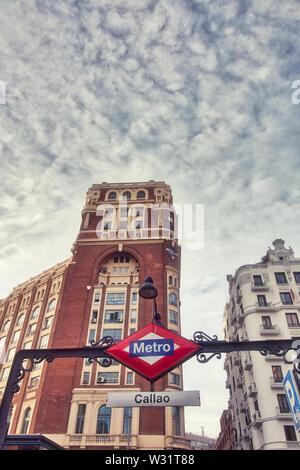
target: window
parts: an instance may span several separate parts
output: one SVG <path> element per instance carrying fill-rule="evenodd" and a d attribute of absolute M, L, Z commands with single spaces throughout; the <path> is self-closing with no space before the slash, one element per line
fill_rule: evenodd
<path fill-rule="evenodd" d="M 31 413 L 31 408 L 27 408 L 24 413 L 23 420 L 20 433 L 23 434 L 27 434 Z"/>
<path fill-rule="evenodd" d="M 49 334 L 43 336 L 41 336 L 40 341 L 39 348 L 42 349 L 47 347 L 49 336 Z"/>
<path fill-rule="evenodd" d="M 143 227 L 143 222 L 141 221 L 136 221 L 135 224 L 135 228 L 138 229 L 142 229 Z"/>
<path fill-rule="evenodd" d="M 90 329 L 89 334 L 88 340 L 88 344 L 92 344 L 90 343 L 94 342 L 96 333 L 96 330 L 94 329 Z"/>
<path fill-rule="evenodd" d="M 9 320 L 5 322 L 2 329 L 3 332 L 7 332 L 10 326 L 11 322 L 11 320 Z"/>
<path fill-rule="evenodd" d="M 260 306 L 267 306 L 266 296 L 264 295 L 257 295 L 257 299 L 259 307 Z"/>
<path fill-rule="evenodd" d="M 136 214 L 135 212 L 136 217 L 143 217 L 143 209 L 142 207 L 138 207 L 137 209 L 136 207 Z"/>
<path fill-rule="evenodd" d="M 125 409 L 124 407 L 123 422 L 123 434 L 131 434 L 132 424 L 132 408 L 130 407 L 126 407 Z"/>
<path fill-rule="evenodd" d="M 121 310 L 116 311 L 108 310 L 105 312 L 104 322 L 107 323 L 119 323 L 123 321 L 123 311 Z"/>
<path fill-rule="evenodd" d="M 89 384 L 90 377 L 90 373 L 88 372 L 84 372 L 83 375 L 82 383 L 85 384 Z"/>
<path fill-rule="evenodd" d="M 135 309 L 131 309 L 130 320 L 131 323 L 135 323 L 136 322 L 136 318 L 137 310 Z"/>
<path fill-rule="evenodd" d="M 133 384 L 133 372 L 127 372 L 126 381 L 126 382 L 129 386 L 130 383 L 130 385 Z"/>
<path fill-rule="evenodd" d="M 272 319 L 268 316 L 263 316 L 261 317 L 262 319 L 262 324 L 264 329 L 271 329 L 273 328 L 271 320 Z"/>
<path fill-rule="evenodd" d="M 294 272 L 294 275 L 295 281 L 297 284 L 300 283 L 300 272 Z"/>
<path fill-rule="evenodd" d="M 284 292 L 280 293 L 280 295 L 282 303 L 282 304 L 286 305 L 293 304 L 292 298 L 290 293 L 288 292 Z"/>
<path fill-rule="evenodd" d="M 272 366 L 272 372 L 274 380 L 274 382 L 279 383 L 281 383 L 283 380 L 283 376 L 281 366 L 275 365 L 276 366 Z"/>
<path fill-rule="evenodd" d="M 180 375 L 175 373 L 170 373 L 170 384 L 180 386 Z"/>
<path fill-rule="evenodd" d="M 104 225 L 103 230 L 106 231 L 111 230 L 112 223 L 110 222 L 104 222 Z"/>
<path fill-rule="evenodd" d="M 25 342 L 23 348 L 26 349 L 30 349 L 32 344 L 32 341 L 27 341 L 29 342 Z"/>
<path fill-rule="evenodd" d="M 275 272 L 275 277 L 277 284 L 287 284 L 287 281 L 286 276 L 284 272 Z"/>
<path fill-rule="evenodd" d="M 108 199 L 110 200 L 114 200 L 118 197 L 117 196 L 116 192 L 110 192 L 108 196 Z"/>
<path fill-rule="evenodd" d="M 106 304 L 108 305 L 119 304 L 124 304 L 125 294 L 123 293 L 108 293 L 107 296 Z"/>
<path fill-rule="evenodd" d="M 176 294 L 172 293 L 170 293 L 169 296 L 169 304 L 176 306 L 177 306 L 177 298 Z"/>
<path fill-rule="evenodd" d="M 96 434 L 109 434 L 110 432 L 111 413 L 111 409 L 105 407 L 107 406 L 103 405 L 99 408 L 97 418 Z"/>
<path fill-rule="evenodd" d="M 21 314 L 18 319 L 16 323 L 16 326 L 21 326 L 23 323 L 25 318 L 25 314 Z"/>
<path fill-rule="evenodd" d="M 180 423 L 180 407 L 172 407 L 172 427 L 173 435 L 179 435 L 181 434 Z"/>
<path fill-rule="evenodd" d="M 298 318 L 297 313 L 286 313 L 286 315 L 288 327 L 298 327 L 300 326 Z"/>
<path fill-rule="evenodd" d="M 115 342 L 119 342 L 122 338 L 122 329 L 103 329 L 103 337 L 107 336 L 111 336 Z"/>
<path fill-rule="evenodd" d="M 0 381 L 3 381 L 7 380 L 8 376 L 9 376 L 10 368 L 11 367 L 7 367 L 3 369 L 2 370 Z"/>
<path fill-rule="evenodd" d="M 86 404 L 79 404 L 78 407 L 76 423 L 75 428 L 75 434 L 82 434 L 83 432 L 84 423 L 86 410 Z"/>
<path fill-rule="evenodd" d="M 263 283 L 261 275 L 253 275 L 253 278 L 254 286 L 262 286 L 263 284 Z"/>
<path fill-rule="evenodd" d="M 94 305 L 98 305 L 100 301 L 100 292 L 96 292 L 94 296 Z"/>
<path fill-rule="evenodd" d="M 131 194 L 130 191 L 125 191 L 122 195 L 123 198 L 130 199 L 131 198 Z"/>
<path fill-rule="evenodd" d="M 120 230 L 124 230 L 127 229 L 127 220 L 121 220 L 119 223 L 119 228 Z"/>
<path fill-rule="evenodd" d="M 128 208 L 121 207 L 120 210 L 120 217 L 127 217 L 128 215 Z"/>
<path fill-rule="evenodd" d="M 92 313 L 91 319 L 91 323 L 95 323 L 97 322 L 98 312 L 97 310 L 93 310 Z"/>
<path fill-rule="evenodd" d="M 13 343 L 17 342 L 19 339 L 21 330 L 17 330 L 13 335 L 11 341 Z"/>
<path fill-rule="evenodd" d="M 54 299 L 50 301 L 48 305 L 47 312 L 53 311 L 55 309 L 56 303 L 56 299 Z"/>
<path fill-rule="evenodd" d="M 32 323 L 34 324 L 30 324 L 28 327 L 26 334 L 26 336 L 30 336 L 34 334 L 36 330 L 37 323 Z"/>
<path fill-rule="evenodd" d="M 138 190 L 137 197 L 139 199 L 145 199 L 145 192 L 141 190 L 139 192 Z"/>
<path fill-rule="evenodd" d="M 43 329 L 47 329 L 51 327 L 53 319 L 53 316 L 49 316 L 51 317 L 46 317 L 44 320 Z"/>
<path fill-rule="evenodd" d="M 117 372 L 98 372 L 97 379 L 97 384 L 105 383 L 116 384 L 119 382 L 119 373 Z"/>
<path fill-rule="evenodd" d="M 284 428 L 285 435 L 286 439 L 286 441 L 297 441 L 297 439 L 294 426 L 289 425 L 285 425 Z"/>
<path fill-rule="evenodd" d="M 178 323 L 178 312 L 171 310 L 169 310 L 169 322 L 177 325 Z"/>
<path fill-rule="evenodd" d="M 17 348 L 11 348 L 10 350 L 9 348 L 8 354 L 6 360 L 8 361 L 12 361 L 14 357 L 16 349 Z"/>
<path fill-rule="evenodd" d="M 169 285 L 172 285 L 173 283 L 173 277 L 170 275 L 168 279 Z"/>
<path fill-rule="evenodd" d="M 29 389 L 36 388 L 38 385 L 40 377 L 38 376 L 36 377 L 31 378 L 28 386 Z"/>
<path fill-rule="evenodd" d="M 137 303 L 137 299 L 138 293 L 136 292 L 132 292 L 132 298 L 131 300 L 132 304 L 136 304 Z"/>
<path fill-rule="evenodd" d="M 279 407 L 281 413 L 289 413 L 290 411 L 287 399 L 285 394 L 278 394 L 277 396 Z"/>

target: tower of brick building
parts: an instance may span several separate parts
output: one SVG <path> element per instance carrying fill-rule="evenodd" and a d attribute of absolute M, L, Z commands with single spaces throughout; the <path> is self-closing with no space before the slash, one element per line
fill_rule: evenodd
<path fill-rule="evenodd" d="M 79 233 L 72 247 L 72 257 L 15 287 L 8 297 L 0 301 L 0 348 L 3 352 L 0 367 L 0 393 L 3 393 L 15 351 L 26 348 L 73 348 L 85 346 L 109 334 L 117 342 L 152 322 L 152 302 L 139 297 L 138 291 L 145 278 L 151 275 L 158 291 L 157 306 L 164 326 L 180 334 L 180 251 L 175 234 L 176 216 L 170 187 L 163 182 L 150 182 L 113 184 L 109 183 L 95 184 L 88 190 Z M 14 397 L 9 434 L 42 434 L 66 448 L 89 449 L 167 449 L 188 447 L 184 437 L 183 407 L 106 408 L 106 399 L 108 391 L 150 391 L 150 382 L 117 362 L 107 368 L 94 361 L 67 358 L 37 364 L 32 372 L 25 375 L 20 390 Z M 180 366 L 155 382 L 155 390 L 182 390 L 182 371 Z"/>

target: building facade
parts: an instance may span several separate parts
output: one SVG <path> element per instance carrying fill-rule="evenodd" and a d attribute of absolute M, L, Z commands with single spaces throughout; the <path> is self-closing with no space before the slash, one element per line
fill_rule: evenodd
<path fill-rule="evenodd" d="M 300 258 L 295 258 L 293 250 L 285 247 L 284 241 L 278 238 L 260 262 L 239 267 L 234 276 L 230 275 L 227 277 L 229 284 L 229 300 L 226 306 L 224 320 L 224 338 L 229 341 L 243 341 L 300 338 Z M 274 450 L 287 449 L 300 449 L 300 437 L 296 435 L 292 418 L 283 387 L 282 381 L 290 365 L 286 364 L 283 358 L 272 355 L 263 356 L 258 351 L 227 353 L 225 364 L 227 379 L 226 385 L 230 393 L 229 405 L 235 436 L 234 449 Z"/>
<path fill-rule="evenodd" d="M 72 348 L 85 346 L 111 335 L 116 343 L 152 322 L 152 303 L 140 297 L 138 291 L 145 278 L 151 275 L 158 290 L 157 305 L 164 326 L 180 334 L 180 252 L 175 233 L 176 221 L 171 190 L 164 182 L 149 181 L 143 183 L 95 184 L 87 192 L 79 233 L 72 247 L 70 258 L 17 286 L 6 299 L 0 300 L 0 347 L 2 351 L 0 375 L 0 393 L 3 393 L 14 355 L 17 350 L 27 348 Z M 189 448 L 188 442 L 184 437 L 183 407 L 106 408 L 106 397 L 108 391 L 150 391 L 150 385 L 147 380 L 115 361 L 108 369 L 95 361 L 68 358 L 55 360 L 51 363 L 36 364 L 33 371 L 25 375 L 20 390 L 14 398 L 9 434 L 41 434 L 67 449 L 160 449 Z M 155 382 L 155 390 L 182 390 L 182 370 L 180 366 Z"/>
<path fill-rule="evenodd" d="M 232 424 L 232 415 L 231 410 L 224 410 L 220 419 L 220 432 L 215 445 L 215 450 L 233 450 L 234 448 L 234 432 Z"/>

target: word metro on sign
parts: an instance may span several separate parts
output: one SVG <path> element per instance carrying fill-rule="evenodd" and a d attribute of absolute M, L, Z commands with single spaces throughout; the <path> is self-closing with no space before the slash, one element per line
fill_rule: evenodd
<path fill-rule="evenodd" d="M 150 381 L 156 380 L 194 355 L 199 351 L 199 346 L 195 343 L 186 339 L 179 335 L 153 322 L 149 325 L 134 333 L 122 341 L 107 349 L 106 354 L 111 357 Z"/>
<path fill-rule="evenodd" d="M 130 341 L 129 352 L 129 356 L 132 357 L 155 356 L 159 356 L 174 355 L 174 340 L 170 339 L 146 339 L 148 340 L 134 341 Z"/>

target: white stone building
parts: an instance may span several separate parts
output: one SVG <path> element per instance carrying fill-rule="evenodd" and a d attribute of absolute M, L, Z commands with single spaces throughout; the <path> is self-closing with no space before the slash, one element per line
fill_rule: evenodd
<path fill-rule="evenodd" d="M 239 267 L 233 275 L 227 276 L 230 297 L 225 309 L 224 322 L 224 339 L 228 341 L 245 341 L 300 338 L 300 258 L 295 258 L 293 250 L 285 248 L 283 240 L 278 239 L 273 242 L 274 249 L 269 248 L 266 255 L 260 262 Z M 227 376 L 226 386 L 230 391 L 229 407 L 232 412 L 235 435 L 235 449 L 258 450 L 300 449 L 300 433 L 296 433 L 283 388 L 282 381 L 290 365 L 286 364 L 283 358 L 272 355 L 263 356 L 257 350 L 227 353 L 225 364 Z M 290 361 L 294 357 L 289 355 Z"/>

